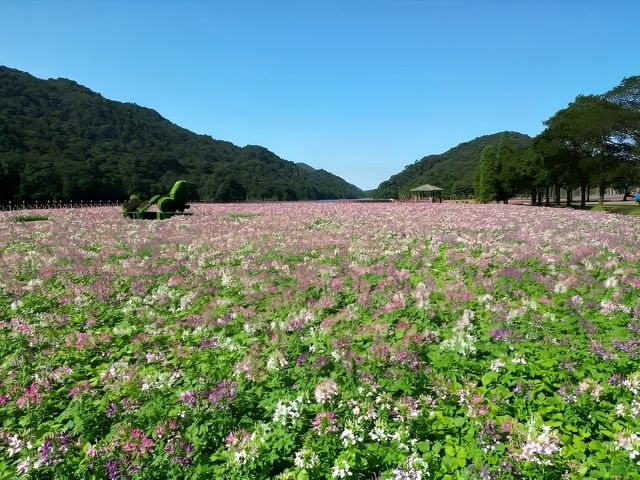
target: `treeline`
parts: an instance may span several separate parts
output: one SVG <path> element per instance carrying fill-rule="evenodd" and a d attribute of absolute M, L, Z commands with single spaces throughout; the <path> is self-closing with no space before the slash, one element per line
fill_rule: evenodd
<path fill-rule="evenodd" d="M 403 171 L 396 174 L 380 184 L 374 193 L 375 198 L 406 198 L 412 196 L 411 189 L 424 184 L 430 184 L 443 188 L 443 195 L 447 198 L 466 198 L 474 195 L 474 173 L 477 169 L 481 151 L 485 146 L 490 145 L 497 147 L 502 137 L 502 133 L 488 134 L 460 144 L 441 154 L 428 155 L 405 167 Z M 512 146 L 516 149 L 521 149 L 529 145 L 531 137 L 517 132 L 508 132 Z"/>
<path fill-rule="evenodd" d="M 184 179 L 193 185 L 192 200 L 228 201 L 356 198 L 364 196 L 359 188 L 328 172 L 284 160 L 265 148 L 258 146 L 239 147 L 207 136 L 195 134 L 168 121 L 152 110 L 134 104 L 112 101 L 72 81 L 64 79 L 42 80 L 14 69 L 0 67 L 0 202 L 95 201 L 123 200 L 133 193 L 145 198 L 158 193 L 166 193 L 177 179 Z"/>
<path fill-rule="evenodd" d="M 533 140 L 527 148 L 515 149 L 508 134 L 503 135 L 498 148 L 488 145 L 482 150 L 475 180 L 474 191 L 476 199 L 480 202 L 500 201 L 505 202 L 517 195 L 530 194 L 533 205 L 560 203 L 560 188 L 567 189 L 566 202 L 571 205 L 574 190 L 580 190 L 580 205 L 584 208 L 589 188 L 597 188 L 599 192 L 599 203 L 603 202 L 606 189 L 610 187 L 630 193 L 630 189 L 640 186 L 640 92 L 640 76 L 627 77 L 616 87 L 603 95 L 580 95 L 571 103 L 544 122 L 546 129 Z"/>

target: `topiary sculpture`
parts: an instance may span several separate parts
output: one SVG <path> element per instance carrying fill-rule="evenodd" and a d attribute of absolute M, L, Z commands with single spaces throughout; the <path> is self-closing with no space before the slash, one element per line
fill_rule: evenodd
<path fill-rule="evenodd" d="M 129 201 L 125 202 L 123 205 L 123 212 L 125 216 L 130 216 L 129 214 L 135 213 L 138 208 L 139 208 L 141 203 L 140 200 L 137 195 L 133 194 L 130 197 Z"/>
<path fill-rule="evenodd" d="M 155 195 L 145 202 L 141 202 L 136 195 L 131 195 L 130 200 L 123 205 L 123 212 L 125 217 L 137 219 L 163 219 L 168 218 L 174 215 L 186 215 L 183 211 L 191 206 L 186 204 L 189 194 L 189 184 L 183 180 L 178 180 L 173 186 L 168 196 Z M 158 212 L 148 212 L 147 209 L 157 203 L 158 208 Z"/>
<path fill-rule="evenodd" d="M 187 182 L 183 180 L 178 180 L 173 186 L 170 193 L 167 197 L 163 197 L 158 200 L 158 218 L 160 219 L 167 218 L 178 213 L 184 213 L 184 210 L 190 207 L 190 206 L 186 204 L 189 194 L 189 186 Z"/>

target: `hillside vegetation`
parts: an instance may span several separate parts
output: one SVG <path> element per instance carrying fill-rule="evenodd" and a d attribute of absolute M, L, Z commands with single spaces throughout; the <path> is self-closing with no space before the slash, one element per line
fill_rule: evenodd
<path fill-rule="evenodd" d="M 532 205 L 560 205 L 562 189 L 567 207 L 572 205 L 574 192 L 580 193 L 580 208 L 586 208 L 588 192 L 597 188 L 599 205 L 603 207 L 606 190 L 612 188 L 625 192 L 625 200 L 640 186 L 640 75 L 623 78 L 619 85 L 600 95 L 578 95 L 575 100 L 543 122 L 545 129 L 533 139 L 517 132 L 505 132 L 479 137 L 470 142 L 463 143 L 443 154 L 424 157 L 380 185 L 375 193 L 378 198 L 410 197 L 412 188 L 427 183 L 441 187 L 447 197 L 473 196 L 480 203 L 499 202 L 508 203 L 509 199 L 523 194 L 530 196 Z"/>
<path fill-rule="evenodd" d="M 63 200 L 120 200 L 133 193 L 145 196 L 168 191 L 177 178 L 185 179 L 194 185 L 193 197 L 205 200 L 229 201 L 250 199 L 272 199 L 283 200 L 349 198 L 360 197 L 364 194 L 359 188 L 328 172 L 285 160 L 262 146 L 238 147 L 232 143 L 193 133 L 172 123 L 153 110 L 130 103 L 111 101 L 71 80 L 63 79 L 42 80 L 14 69 L 0 67 L 0 202 Z"/>
<path fill-rule="evenodd" d="M 412 188 L 428 183 L 444 189 L 443 194 L 447 197 L 473 195 L 474 174 L 479 164 L 481 151 L 484 147 L 489 145 L 497 147 L 502 136 L 502 132 L 494 134 L 478 137 L 468 142 L 462 143 L 441 154 L 428 155 L 405 167 L 403 171 L 391 177 L 380 184 L 375 193 L 376 198 L 397 198 L 409 196 Z M 527 146 L 531 140 L 530 136 L 516 132 L 509 132 L 512 144 L 516 148 L 522 148 Z"/>

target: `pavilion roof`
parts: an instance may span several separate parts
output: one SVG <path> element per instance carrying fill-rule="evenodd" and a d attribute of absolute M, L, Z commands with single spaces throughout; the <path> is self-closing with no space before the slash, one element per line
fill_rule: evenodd
<path fill-rule="evenodd" d="M 429 184 L 425 184 L 412 189 L 410 190 L 413 191 L 420 191 L 427 192 L 436 191 L 440 191 L 444 189 Z"/>

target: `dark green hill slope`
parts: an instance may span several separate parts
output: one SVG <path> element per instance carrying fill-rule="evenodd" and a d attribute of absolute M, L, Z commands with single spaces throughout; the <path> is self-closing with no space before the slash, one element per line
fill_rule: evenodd
<path fill-rule="evenodd" d="M 120 200 L 135 192 L 145 197 L 152 194 L 167 192 L 176 179 L 184 178 L 195 186 L 194 197 L 204 200 L 285 199 L 321 199 L 362 197 L 363 191 L 330 173 L 284 160 L 263 147 L 255 146 L 238 147 L 230 143 L 195 134 L 170 122 L 153 110 L 133 104 L 112 101 L 68 79 L 42 80 L 20 71 L 0 66 L 0 201 L 93 200 Z"/>
<path fill-rule="evenodd" d="M 475 171 L 479 163 L 481 150 L 488 145 L 498 146 L 503 131 L 495 134 L 482 136 L 468 142 L 462 143 L 444 153 L 426 156 L 412 164 L 405 167 L 403 171 L 391 177 L 380 184 L 375 193 L 376 198 L 398 198 L 404 196 L 410 196 L 410 189 L 423 184 L 430 184 L 444 188 L 444 196 L 465 196 L 473 194 L 473 179 Z M 510 132 L 511 142 L 515 149 L 525 147 L 531 140 L 530 136 L 515 132 Z"/>

